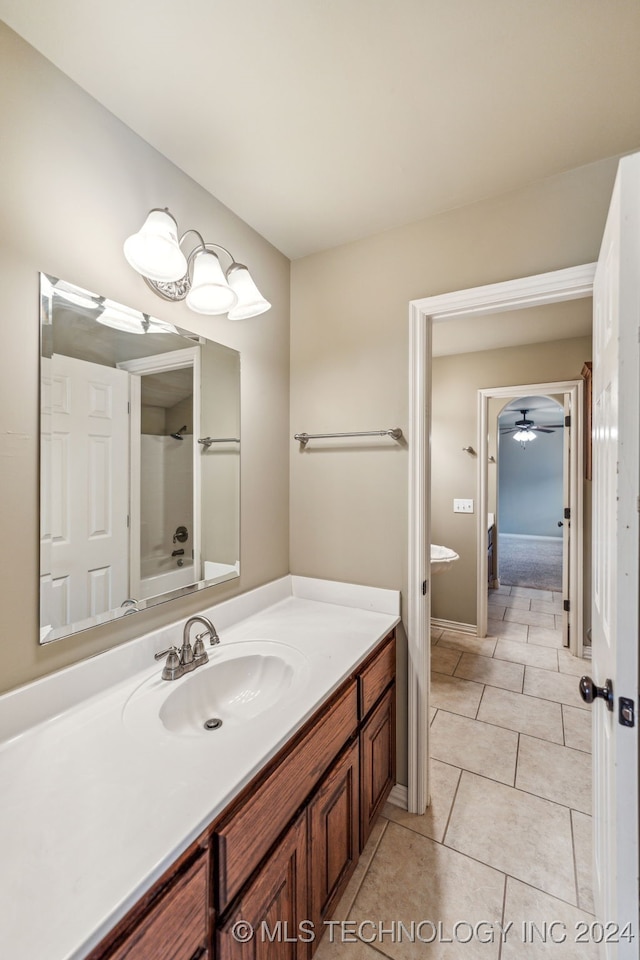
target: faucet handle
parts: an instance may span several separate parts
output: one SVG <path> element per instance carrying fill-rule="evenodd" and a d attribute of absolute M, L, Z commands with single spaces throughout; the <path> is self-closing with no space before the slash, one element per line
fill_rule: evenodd
<path fill-rule="evenodd" d="M 159 652 L 154 655 L 154 659 L 159 660 L 166 656 L 167 660 L 162 672 L 162 679 L 169 680 L 175 680 L 182 676 L 184 672 L 184 668 L 181 663 L 178 649 L 176 646 L 172 646 L 166 650 Z"/>

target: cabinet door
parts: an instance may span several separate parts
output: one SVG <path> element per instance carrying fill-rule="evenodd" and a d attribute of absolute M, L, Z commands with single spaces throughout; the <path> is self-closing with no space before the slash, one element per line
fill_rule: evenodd
<path fill-rule="evenodd" d="M 218 933 L 217 944 L 217 960 L 304 960 L 308 955 L 309 934 L 298 926 L 308 918 L 307 847 L 306 810 L 292 826 L 243 895 Z"/>
<path fill-rule="evenodd" d="M 361 730 L 360 741 L 361 787 L 361 849 L 365 845 L 375 821 L 395 782 L 395 682 L 383 697 Z"/>
<path fill-rule="evenodd" d="M 323 921 L 331 915 L 355 868 L 359 854 L 359 745 L 357 739 L 337 761 L 310 804 L 309 815 L 311 898 L 311 917 L 316 932 L 321 931 Z"/>

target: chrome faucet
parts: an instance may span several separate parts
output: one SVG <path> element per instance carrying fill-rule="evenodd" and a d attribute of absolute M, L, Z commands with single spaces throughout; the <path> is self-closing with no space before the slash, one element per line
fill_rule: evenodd
<path fill-rule="evenodd" d="M 214 624 L 207 618 L 201 615 L 196 615 L 191 617 L 186 621 L 183 633 L 183 643 L 180 651 L 176 646 L 172 646 L 166 650 L 155 654 L 155 659 L 158 660 L 167 657 L 162 673 L 162 679 L 169 680 L 174 680 L 204 664 L 209 660 L 204 644 L 204 638 L 209 635 L 211 647 L 221 642 Z M 206 628 L 203 632 L 196 635 L 196 641 L 194 647 L 191 646 L 190 637 L 191 628 L 194 623 L 201 623 Z"/>

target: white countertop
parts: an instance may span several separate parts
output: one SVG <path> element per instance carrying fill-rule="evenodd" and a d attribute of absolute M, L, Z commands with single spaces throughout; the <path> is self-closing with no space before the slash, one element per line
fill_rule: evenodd
<path fill-rule="evenodd" d="M 151 727 L 138 726 L 124 708 L 132 696 L 139 696 L 141 686 L 174 688 L 172 683 L 158 680 L 162 666 L 153 662 L 152 653 L 180 641 L 181 622 L 0 697 L 0 732 L 11 737 L 0 744 L 0 938 L 3 956 L 24 960 L 78 960 L 86 955 L 244 786 L 399 621 L 399 593 L 295 577 L 288 577 L 202 612 L 211 617 L 221 637 L 221 646 L 210 650 L 211 663 L 199 670 L 214 669 L 218 650 L 249 640 L 272 640 L 300 650 L 308 664 L 302 690 L 294 692 L 243 739 L 241 749 L 223 749 L 215 733 L 189 737 L 169 732 L 159 721 Z"/>

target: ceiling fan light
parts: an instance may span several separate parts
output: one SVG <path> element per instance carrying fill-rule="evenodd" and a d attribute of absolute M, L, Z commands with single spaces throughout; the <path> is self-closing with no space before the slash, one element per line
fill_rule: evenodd
<path fill-rule="evenodd" d="M 125 257 L 131 266 L 143 276 L 157 282 L 174 282 L 184 277 L 187 272 L 187 261 L 179 245 L 176 221 L 167 210 L 154 209 L 150 211 L 141 229 L 126 240 L 123 248 Z"/>
<path fill-rule="evenodd" d="M 238 298 L 236 293 L 227 282 L 216 254 L 203 248 L 195 256 L 193 263 L 193 277 L 190 289 L 186 297 L 186 305 L 195 312 L 207 315 L 216 315 L 226 313 L 236 305 Z"/>
<path fill-rule="evenodd" d="M 233 262 L 227 271 L 226 276 L 230 286 L 237 295 L 237 303 L 228 313 L 229 319 L 234 320 L 247 319 L 261 314 L 271 309 L 271 303 L 264 298 L 258 289 L 246 266 L 242 264 Z"/>
<path fill-rule="evenodd" d="M 526 429 L 521 430 L 513 434 L 513 439 L 518 442 L 525 443 L 536 439 L 536 434 L 532 430 Z"/>

